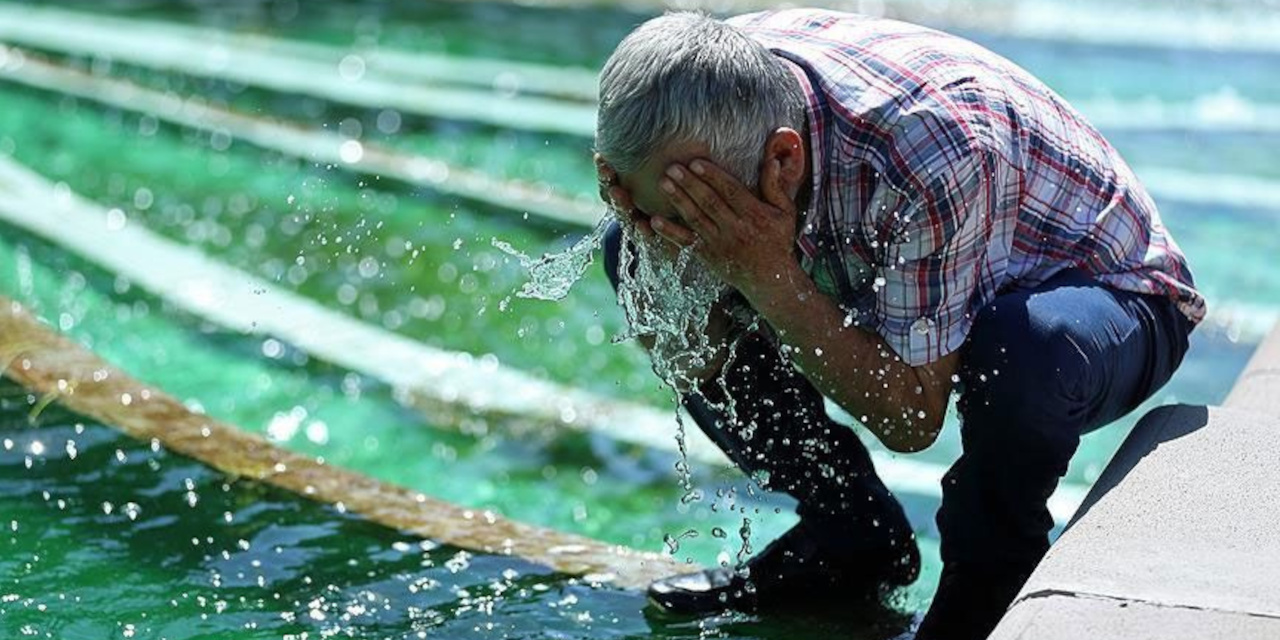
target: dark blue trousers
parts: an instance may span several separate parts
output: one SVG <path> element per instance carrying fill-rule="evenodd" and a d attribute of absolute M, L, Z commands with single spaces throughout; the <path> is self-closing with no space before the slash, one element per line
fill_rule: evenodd
<path fill-rule="evenodd" d="M 919 638 L 984 638 L 1046 550 L 1053 522 L 1046 505 L 1084 434 L 1128 414 L 1163 385 L 1181 363 L 1193 326 L 1169 299 L 1118 291 L 1076 270 L 1067 270 L 1034 288 L 1004 292 L 978 314 L 962 351 L 957 389 L 963 453 L 944 478 L 938 521 L 944 570 L 934 604 L 921 626 Z M 768 478 L 767 488 L 786 492 L 798 499 L 801 521 L 834 557 L 867 566 L 873 573 L 885 564 L 918 563 L 914 541 L 900 506 L 876 475 L 866 450 L 851 430 L 827 419 L 819 393 L 763 340 L 744 340 L 745 350 L 726 374 L 740 419 L 731 425 L 696 395 L 685 400 L 699 426 L 747 473 Z M 620 234 L 616 226 L 606 237 L 604 264 L 616 288 Z M 754 426 L 746 439 L 742 425 Z"/>
<path fill-rule="evenodd" d="M 1000 295 L 978 315 L 962 350 L 958 407 L 961 420 L 962 454 L 943 479 L 942 506 L 937 515 L 944 571 L 934 605 L 922 625 L 918 638 L 984 638 L 989 632 L 1048 547 L 1048 535 L 1053 523 L 1045 503 L 1065 473 L 1082 435 L 1128 414 L 1167 382 L 1182 361 L 1193 325 L 1168 298 L 1123 292 L 1107 286 L 1078 271 L 1067 270 L 1036 287 Z"/>

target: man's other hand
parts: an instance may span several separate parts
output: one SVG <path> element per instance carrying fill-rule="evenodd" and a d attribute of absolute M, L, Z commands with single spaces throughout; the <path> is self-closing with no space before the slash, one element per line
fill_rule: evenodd
<path fill-rule="evenodd" d="M 649 216 L 637 209 L 630 194 L 621 186 L 617 173 L 599 153 L 594 154 L 600 198 L 622 222 L 634 224 L 638 231 L 646 238 L 654 238 L 654 232 L 650 224 Z"/>

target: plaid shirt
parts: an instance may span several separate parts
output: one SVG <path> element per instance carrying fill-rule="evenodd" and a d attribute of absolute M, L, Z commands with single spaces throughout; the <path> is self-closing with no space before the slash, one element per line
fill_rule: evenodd
<path fill-rule="evenodd" d="M 1197 322 L 1204 317 L 1205 301 L 1195 288 L 1186 260 L 1161 222 L 1155 204 L 1116 150 L 1062 98 L 1012 62 L 963 39 L 907 23 L 825 11 L 799 9 L 746 15 L 729 20 L 788 63 L 806 94 L 813 172 L 812 195 L 798 242 L 802 265 L 823 292 L 837 300 L 855 324 L 875 329 L 910 366 L 932 362 L 962 346 L 976 314 L 1004 290 L 1035 286 L 1067 267 L 1081 269 L 1117 289 L 1174 298 L 1185 315 Z"/>

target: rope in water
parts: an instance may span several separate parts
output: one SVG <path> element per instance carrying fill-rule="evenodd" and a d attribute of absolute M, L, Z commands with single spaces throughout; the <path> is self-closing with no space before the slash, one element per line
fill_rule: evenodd
<path fill-rule="evenodd" d="M 42 404 L 54 399 L 74 411 L 121 430 L 132 438 L 157 441 L 172 451 L 191 457 L 231 476 L 263 482 L 324 503 L 339 505 L 376 523 L 469 550 L 522 557 L 561 572 L 627 588 L 641 588 L 654 579 L 691 569 L 688 565 L 664 555 L 648 553 L 503 518 L 491 512 L 464 508 L 281 448 L 262 438 L 206 415 L 195 413 L 159 388 L 140 382 L 43 324 L 15 302 L 0 296 L 0 369 L 8 377 L 43 396 Z"/>

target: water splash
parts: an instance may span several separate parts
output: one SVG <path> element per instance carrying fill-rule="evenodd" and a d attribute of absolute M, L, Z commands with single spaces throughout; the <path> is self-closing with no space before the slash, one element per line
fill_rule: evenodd
<path fill-rule="evenodd" d="M 741 546 L 737 554 L 736 559 L 741 571 L 746 571 L 746 561 L 753 551 L 750 541 L 752 530 L 752 522 L 750 518 L 744 517 L 742 525 L 739 529 L 739 536 L 741 540 Z"/>
<path fill-rule="evenodd" d="M 680 390 L 695 388 L 699 382 L 695 372 L 708 366 L 725 345 L 713 342 L 707 332 L 711 311 L 730 289 L 696 261 L 691 251 L 682 249 L 673 257 L 662 240 L 641 236 L 632 225 L 622 225 L 618 296 L 628 328 L 612 340 L 616 343 L 637 337 L 648 344 L 654 371 L 669 388 Z M 516 258 L 530 276 L 517 293 L 517 297 L 556 301 L 565 298 L 593 261 L 593 255 L 616 215 L 606 215 L 591 232 L 565 250 L 533 258 L 495 237 L 490 241 L 495 248 Z"/>
<path fill-rule="evenodd" d="M 730 289 L 700 264 L 688 248 L 682 249 L 673 256 L 661 240 L 644 237 L 631 225 L 624 225 L 619 261 L 620 280 L 618 298 L 627 322 L 627 331 L 617 337 L 615 341 L 637 338 L 647 343 L 654 372 L 671 389 L 682 392 L 696 388 L 700 385 L 699 373 L 713 363 L 725 345 L 708 334 L 713 312 Z"/>
<path fill-rule="evenodd" d="M 529 275 L 529 279 L 517 293 L 517 297 L 554 301 L 560 300 L 567 296 L 573 286 L 583 275 L 593 261 L 593 252 L 601 243 L 610 223 L 610 217 L 605 216 L 591 232 L 580 239 L 565 251 L 545 254 L 535 259 L 514 248 L 510 243 L 495 238 L 491 240 L 492 246 L 516 258 Z"/>
<path fill-rule="evenodd" d="M 674 392 L 674 405 L 679 407 L 682 395 L 701 386 L 707 370 L 719 363 L 731 362 L 739 340 L 756 326 L 754 322 L 736 331 L 712 330 L 712 317 L 719 317 L 730 323 L 723 302 L 732 290 L 699 263 L 688 248 L 675 251 L 661 239 L 641 235 L 635 225 L 623 224 L 619 255 L 618 299 L 626 321 L 626 329 L 612 339 L 614 343 L 630 339 L 638 339 L 649 351 L 652 369 L 665 386 Z M 530 275 L 516 296 L 553 301 L 563 299 L 592 262 L 592 252 L 602 241 L 616 214 L 610 213 L 589 233 L 567 250 L 533 259 L 496 238 L 491 241 L 494 247 L 517 258 Z M 675 438 L 680 457 L 675 466 L 683 493 L 682 504 L 688 504 L 702 498 L 693 488 L 687 454 L 686 427 L 683 415 L 677 409 Z M 727 404 L 713 406 L 732 420 L 737 418 L 722 370 L 716 380 L 726 391 Z M 499 309 L 506 309 L 505 299 Z"/>
<path fill-rule="evenodd" d="M 677 428 L 675 437 L 678 450 L 678 456 L 675 466 L 679 483 L 683 493 L 681 500 L 682 504 L 688 504 L 693 493 L 691 470 L 688 463 L 688 454 L 686 436 L 686 429 L 683 415 L 677 410 L 676 415 Z"/>

